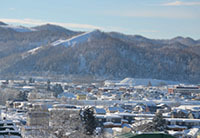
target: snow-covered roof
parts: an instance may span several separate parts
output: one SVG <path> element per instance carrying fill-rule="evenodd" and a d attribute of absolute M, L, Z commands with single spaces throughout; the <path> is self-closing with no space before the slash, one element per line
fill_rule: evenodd
<path fill-rule="evenodd" d="M 102 124 L 105 126 L 110 125 L 112 125 L 115 123 L 111 122 L 106 122 Z"/>
<path fill-rule="evenodd" d="M 141 117 L 154 117 L 156 115 L 154 114 L 141 114 L 127 113 L 114 113 L 120 116 L 128 116 Z"/>
<path fill-rule="evenodd" d="M 49 108 L 48 111 L 51 112 L 55 112 L 56 113 L 61 111 L 62 112 L 73 112 L 77 113 L 81 110 L 80 109 L 68 108 Z"/>
<path fill-rule="evenodd" d="M 106 118 L 121 118 L 119 115 L 113 114 L 106 114 Z"/>
<path fill-rule="evenodd" d="M 178 118 L 165 118 L 165 120 L 173 122 L 177 122 L 175 121 L 180 122 L 200 122 L 200 119 L 192 119 Z"/>
<path fill-rule="evenodd" d="M 33 86 L 23 86 L 22 89 L 30 90 L 31 89 L 35 89 L 35 87 Z"/>
<path fill-rule="evenodd" d="M 119 111 L 120 112 L 124 112 L 125 110 L 119 107 L 108 107 L 108 110 L 112 112 Z"/>
<path fill-rule="evenodd" d="M 173 125 L 167 125 L 168 128 L 172 129 L 176 128 L 187 129 L 187 127 L 185 126 Z"/>
<path fill-rule="evenodd" d="M 182 131 L 175 131 L 171 130 L 167 132 L 169 133 L 169 134 L 174 136 L 175 135 L 181 135 L 185 133 Z"/>
<path fill-rule="evenodd" d="M 194 136 L 199 132 L 199 128 L 193 128 L 188 130 L 190 131 L 186 134 L 190 136 Z"/>
<path fill-rule="evenodd" d="M 200 111 L 200 105 L 181 105 L 178 107 L 175 108 L 178 109 L 182 109 L 187 110 L 198 111 L 196 110 Z"/>

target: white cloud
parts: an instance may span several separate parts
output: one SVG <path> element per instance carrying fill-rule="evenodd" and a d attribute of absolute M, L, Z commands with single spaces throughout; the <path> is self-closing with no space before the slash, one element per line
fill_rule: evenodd
<path fill-rule="evenodd" d="M 14 8 L 9 8 L 10 12 L 11 11 L 17 10 Z"/>
<path fill-rule="evenodd" d="M 143 11 L 126 11 L 118 13 L 117 12 L 111 13 L 110 14 L 110 15 L 126 17 L 130 17 L 147 18 L 170 18 L 181 19 L 196 18 L 200 16 L 196 13 L 182 11 L 174 10 L 159 10 L 161 11 L 153 10 L 148 10 L 150 11 L 145 10 Z"/>
<path fill-rule="evenodd" d="M 139 32 L 144 33 L 158 33 L 160 31 L 156 30 L 142 30 Z"/>
<path fill-rule="evenodd" d="M 164 6 L 200 6 L 200 2 L 191 2 L 193 1 L 188 2 L 178 1 L 173 1 L 175 2 L 171 2 L 162 4 Z"/>
<path fill-rule="evenodd" d="M 14 19 L 0 18 L 0 21 L 2 21 L 6 23 L 16 24 L 23 25 L 34 26 L 46 24 L 48 23 L 51 24 L 62 26 L 66 28 L 78 29 L 89 30 L 99 29 L 103 31 L 112 31 L 125 32 L 128 30 L 126 29 L 121 27 L 109 26 L 102 27 L 86 24 L 80 24 L 72 23 L 56 22 L 51 22 L 39 20 L 33 19 Z"/>
<path fill-rule="evenodd" d="M 1 18 L 0 21 L 2 21 L 8 23 L 22 24 L 25 25 L 39 25 L 46 24 L 48 23 L 57 25 L 62 26 L 68 28 L 84 29 L 100 29 L 104 30 L 103 29 L 102 27 L 86 24 L 80 24 L 72 23 L 56 22 L 51 22 L 39 20 L 31 19 L 13 19 Z"/>
<path fill-rule="evenodd" d="M 114 31 L 119 32 L 126 32 L 130 30 L 131 29 L 129 29 L 122 27 L 110 26 L 106 26 L 108 27 L 104 27 L 103 31 L 107 31 L 110 32 Z"/>

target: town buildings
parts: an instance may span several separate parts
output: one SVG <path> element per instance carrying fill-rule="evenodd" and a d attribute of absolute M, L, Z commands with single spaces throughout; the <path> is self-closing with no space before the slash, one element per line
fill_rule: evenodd
<path fill-rule="evenodd" d="M 128 78 L 122 81 L 105 81 L 105 83 L 75 83 L 40 81 L 35 81 L 30 83 L 24 80 L 23 81 L 13 80 L 12 83 L 8 81 L 2 81 L 1 88 L 2 92 L 7 91 L 8 95 L 1 99 L 5 106 L 1 106 L 1 120 L 12 120 L 23 137 L 34 137 L 41 136 L 54 137 L 64 135 L 68 136 L 77 132 L 81 131 L 82 125 L 79 116 L 80 110 L 88 106 L 93 107 L 95 119 L 97 123 L 97 129 L 102 129 L 105 131 L 99 131 L 98 135 L 103 132 L 107 136 L 118 136 L 127 133 L 138 133 L 135 128 L 150 123 L 157 113 L 161 113 L 166 122 L 166 126 L 165 131 L 174 136 L 189 137 L 197 137 L 199 133 L 200 123 L 200 102 L 194 97 L 199 95 L 199 88 L 195 86 L 180 86 L 176 84 L 172 85 L 160 85 L 160 82 L 151 82 L 152 86 L 149 86 L 149 80 L 141 83 L 142 85 L 132 79 Z M 12 92 L 12 97 L 8 94 Z M 144 130 L 141 128 L 140 133 Z"/>

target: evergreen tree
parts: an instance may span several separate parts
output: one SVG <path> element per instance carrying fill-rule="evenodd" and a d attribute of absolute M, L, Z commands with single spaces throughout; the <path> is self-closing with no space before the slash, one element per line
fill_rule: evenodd
<path fill-rule="evenodd" d="M 152 86 L 152 84 L 150 80 L 148 83 L 148 87 Z"/>
<path fill-rule="evenodd" d="M 61 93 L 63 92 L 63 88 L 62 88 L 61 84 L 57 84 L 53 86 L 52 90 L 54 93 L 56 97 Z"/>
<path fill-rule="evenodd" d="M 23 84 L 26 85 L 26 80 L 25 81 L 24 79 Z"/>
<path fill-rule="evenodd" d="M 29 78 L 29 83 L 35 83 L 35 78 L 34 80 L 31 76 L 31 78 Z"/>
<path fill-rule="evenodd" d="M 7 78 L 6 83 L 7 84 L 9 84 L 9 80 Z"/>
<path fill-rule="evenodd" d="M 153 129 L 156 131 L 165 131 L 166 127 L 166 122 L 162 115 L 162 113 L 157 113 L 155 117 L 154 117 L 152 121 Z"/>
<path fill-rule="evenodd" d="M 96 128 L 96 122 L 95 120 L 93 108 L 89 107 L 85 107 L 87 108 L 81 110 L 80 113 L 81 121 L 83 121 L 85 134 L 90 135 L 92 135 L 94 131 Z"/>
<path fill-rule="evenodd" d="M 50 91 L 51 90 L 50 86 L 50 82 L 51 83 L 49 79 L 47 81 L 47 91 Z"/>
<path fill-rule="evenodd" d="M 27 95 L 25 91 L 20 91 L 17 97 L 18 101 L 19 100 L 27 101 Z"/>

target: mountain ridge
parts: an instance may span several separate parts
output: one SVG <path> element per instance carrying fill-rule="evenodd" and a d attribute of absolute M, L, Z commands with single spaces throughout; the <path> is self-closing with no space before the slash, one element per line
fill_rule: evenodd
<path fill-rule="evenodd" d="M 0 75 L 5 76 L 9 74 L 18 75 L 28 75 L 33 74 L 37 75 L 46 74 L 50 74 L 82 76 L 84 75 L 107 78 L 123 78 L 127 77 L 140 78 L 147 78 L 167 80 L 199 83 L 200 79 L 200 41 L 189 38 L 179 37 L 172 39 L 165 39 L 161 40 L 151 39 L 138 35 L 127 35 L 115 32 L 103 32 L 99 30 L 95 30 L 90 32 L 77 32 L 66 29 L 62 27 L 47 24 L 39 27 L 34 27 L 35 31 L 31 32 L 24 32 L 22 33 L 18 32 L 14 33 L 10 30 L 5 30 L 5 32 L 0 31 L 0 35 L 5 36 L 0 41 Z M 12 32 L 7 34 L 6 31 Z"/>

